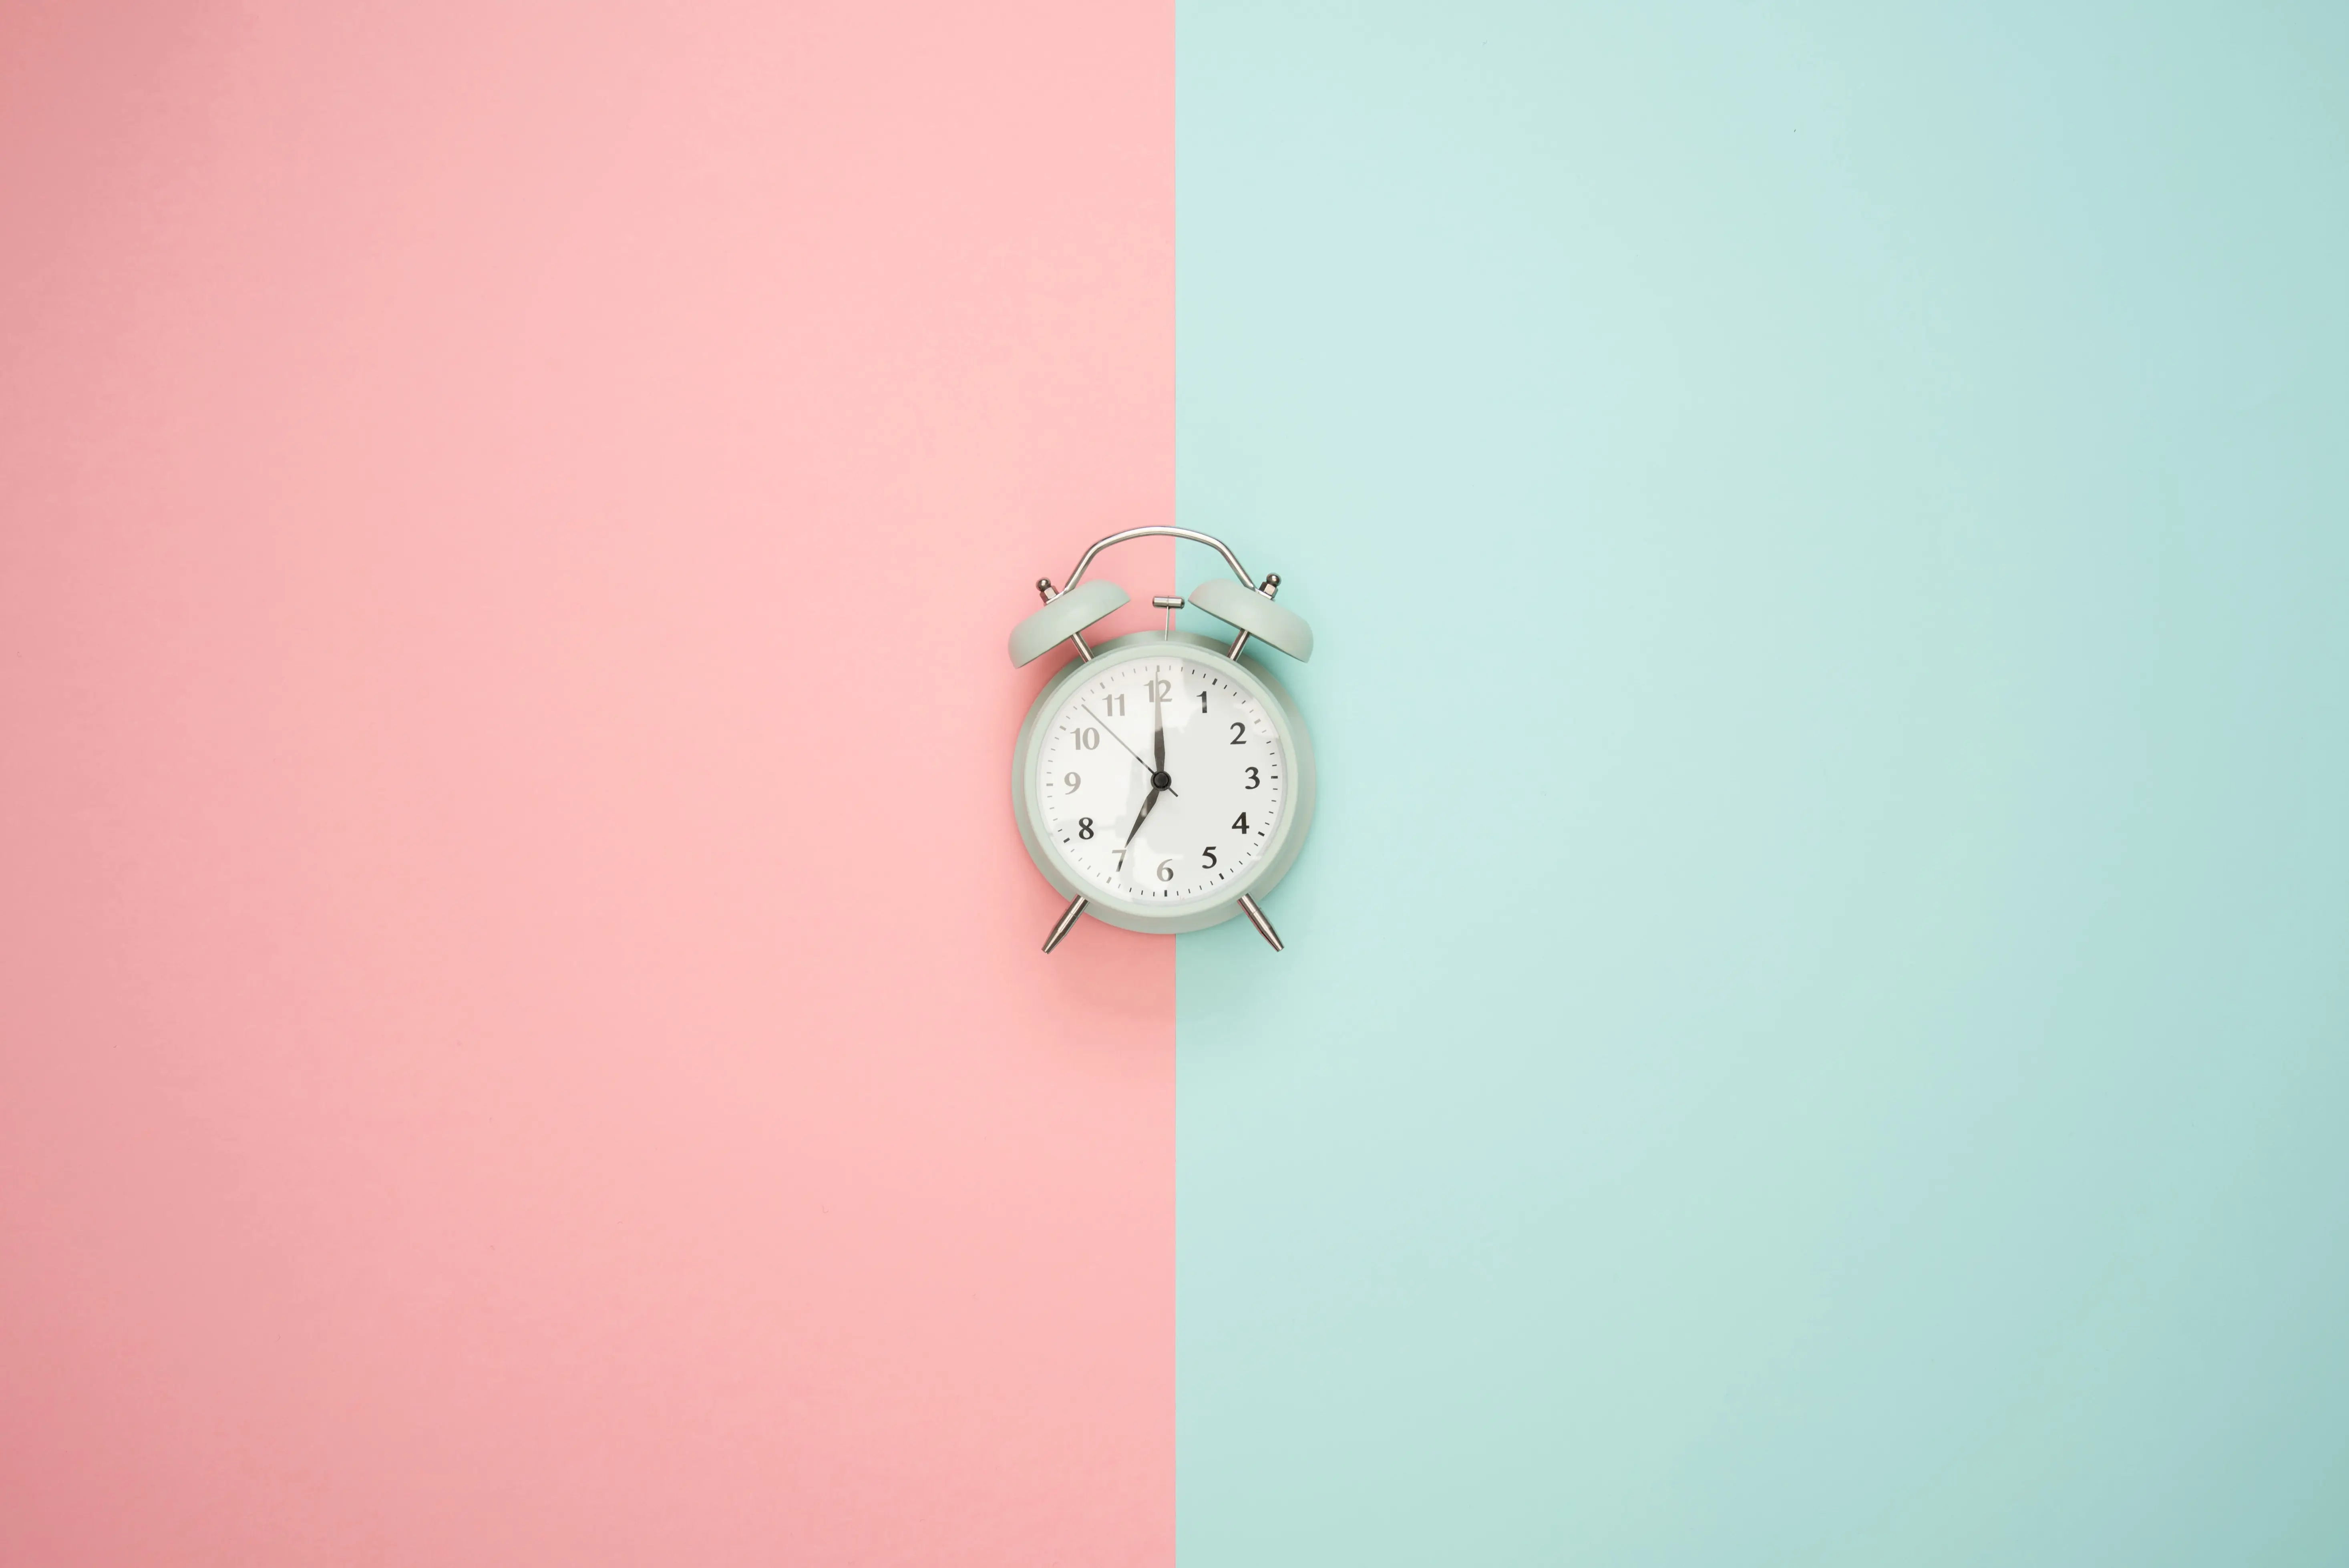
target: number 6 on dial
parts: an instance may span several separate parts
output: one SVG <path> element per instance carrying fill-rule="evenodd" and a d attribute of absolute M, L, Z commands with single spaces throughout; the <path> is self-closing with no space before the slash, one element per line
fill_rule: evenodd
<path fill-rule="evenodd" d="M 1015 741 L 1012 788 L 1015 820 L 1033 861 L 1068 904 L 1043 945 L 1050 954 L 1082 913 L 1129 930 L 1164 934 L 1200 929 L 1244 914 L 1276 952 L 1283 944 L 1259 905 L 1301 851 L 1314 807 L 1314 760 L 1308 729 L 1290 696 L 1256 659 L 1242 657 L 1252 639 L 1304 661 L 1313 649 L 1305 620 L 1273 601 L 1281 579 L 1251 580 L 1229 546 L 1207 534 L 1173 527 L 1143 527 L 1111 535 L 1086 550 L 1061 591 L 1039 580 L 1043 604 L 1011 632 L 1012 663 L 1022 666 L 1066 642 L 1076 655 L 1038 695 Z M 1237 581 L 1215 578 L 1195 589 L 1188 602 L 1237 629 L 1229 645 L 1171 627 L 1184 599 L 1163 595 L 1153 602 L 1168 612 L 1168 627 L 1088 645 L 1083 632 L 1128 601 L 1122 589 L 1083 574 L 1102 549 L 1150 535 L 1186 539 L 1216 549 Z"/>

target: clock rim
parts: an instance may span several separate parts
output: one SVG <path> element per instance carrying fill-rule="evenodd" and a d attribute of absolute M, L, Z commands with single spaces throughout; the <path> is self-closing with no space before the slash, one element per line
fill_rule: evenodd
<path fill-rule="evenodd" d="M 1014 742 L 1011 780 L 1015 821 L 1031 861 L 1061 898 L 1088 897 L 1087 914 L 1119 928 L 1148 934 L 1171 934 L 1205 929 L 1236 918 L 1243 893 L 1261 899 L 1283 879 L 1301 851 L 1314 809 L 1316 778 L 1311 741 L 1301 714 L 1282 684 L 1253 658 L 1229 659 L 1227 644 L 1190 632 L 1145 631 L 1123 634 L 1096 645 L 1092 661 L 1072 657 L 1037 693 Z M 1057 710 L 1068 688 L 1098 673 L 1102 663 L 1137 662 L 1155 653 L 1181 658 L 1211 654 L 1251 685 L 1273 723 L 1290 774 L 1288 799 L 1267 851 L 1236 882 L 1175 911 L 1147 906 L 1104 892 L 1063 864 L 1049 835 L 1040 830 L 1042 815 L 1033 764 L 1050 715 Z"/>

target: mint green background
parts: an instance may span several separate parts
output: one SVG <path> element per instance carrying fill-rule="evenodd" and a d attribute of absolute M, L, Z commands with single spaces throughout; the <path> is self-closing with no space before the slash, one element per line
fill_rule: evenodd
<path fill-rule="evenodd" d="M 1311 665 L 1274 659 L 1316 726 L 1324 782 L 1313 843 L 1268 906 L 1290 946 L 1277 958 L 1239 922 L 1179 940 L 1179 1545 L 1183 1565 L 2349 1563 L 2349 7 L 1682 7 L 1182 2 L 1179 34 L 1179 476 L 1182 521 L 1227 534 L 1320 636 Z"/>

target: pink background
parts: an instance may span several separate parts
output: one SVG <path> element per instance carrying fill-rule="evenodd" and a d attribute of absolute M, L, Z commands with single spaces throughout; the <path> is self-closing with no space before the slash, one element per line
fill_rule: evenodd
<path fill-rule="evenodd" d="M 1173 944 L 1088 923 L 1050 961 L 1036 953 L 1057 903 L 1019 850 L 1005 799 L 1009 738 L 1044 669 L 1009 670 L 1004 634 L 1095 534 L 1172 516 L 1173 15 L 1161 5 L 11 5 L 0 26 L 0 1563 L 1164 1563 L 1173 1557 Z M 1137 596 L 1173 587 L 1171 549 L 1113 561 Z"/>

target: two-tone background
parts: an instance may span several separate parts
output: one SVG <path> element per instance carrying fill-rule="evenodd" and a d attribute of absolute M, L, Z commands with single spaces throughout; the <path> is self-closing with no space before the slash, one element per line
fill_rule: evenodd
<path fill-rule="evenodd" d="M 2349 1548 L 2349 17 L 2330 5 L 53 5 L 0 4 L 0 1561 L 12 1564 L 2338 1563 Z M 1324 784 L 1312 844 L 1269 904 L 1286 954 L 1237 923 L 1170 942 L 1087 925 L 1042 958 L 1055 902 L 1017 845 L 1004 780 L 1012 730 L 1045 671 L 1007 666 L 1003 634 L 1098 534 L 1174 520 L 1227 536 L 1317 627 L 1317 660 L 1281 667 L 1314 725 Z M 1136 598 L 1194 585 L 1206 556 L 1133 545 L 1111 564 Z"/>

